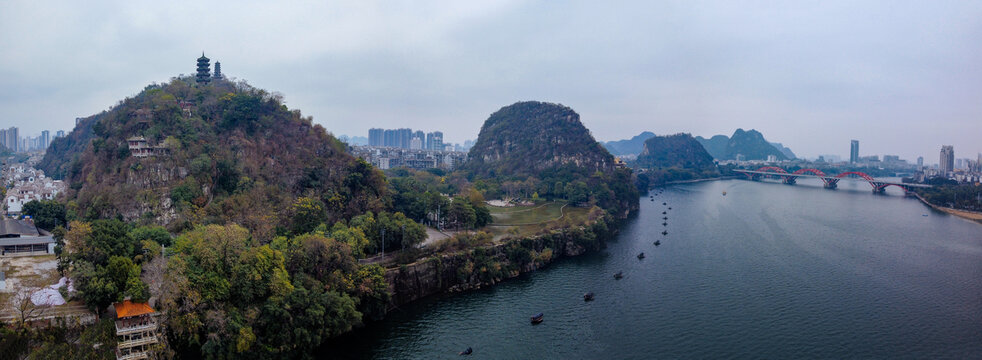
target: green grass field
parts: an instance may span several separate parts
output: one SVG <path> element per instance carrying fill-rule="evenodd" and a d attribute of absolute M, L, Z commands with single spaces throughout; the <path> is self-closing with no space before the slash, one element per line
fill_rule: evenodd
<path fill-rule="evenodd" d="M 484 229 L 494 235 L 496 241 L 507 236 L 526 236 L 538 233 L 545 229 L 563 224 L 573 224 L 585 222 L 591 209 L 582 207 L 566 206 L 567 202 L 559 201 L 534 204 L 533 206 L 500 207 L 488 206 L 494 220 L 492 224 Z"/>

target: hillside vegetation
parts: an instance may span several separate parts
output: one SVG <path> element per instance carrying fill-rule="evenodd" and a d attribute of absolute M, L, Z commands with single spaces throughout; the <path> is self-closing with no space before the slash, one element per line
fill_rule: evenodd
<path fill-rule="evenodd" d="M 780 149 L 771 143 L 766 141 L 761 133 L 753 129 L 746 131 L 742 129 L 737 129 L 730 138 L 723 135 L 716 135 L 709 139 L 698 137 L 694 138 L 700 142 L 703 146 L 715 159 L 724 160 L 735 160 L 738 154 L 743 155 L 746 160 L 766 160 L 769 155 L 773 155 L 779 160 L 785 160 L 790 158 L 784 152 L 793 154 L 790 149 L 787 149 L 782 146 Z"/>
<path fill-rule="evenodd" d="M 655 136 L 645 141 L 644 148 L 637 158 L 635 165 L 642 172 L 639 177 L 652 184 L 662 184 L 670 181 L 687 180 L 718 176 L 719 172 L 711 156 L 700 143 L 689 134 L 682 133 L 668 136 Z"/>
<path fill-rule="evenodd" d="M 492 114 L 486 121 L 463 169 L 475 184 L 476 188 L 489 195 L 508 195 L 529 198 L 562 198 L 580 206 L 595 204 L 620 216 L 637 207 L 638 194 L 632 183 L 631 169 L 616 166 L 613 156 L 598 143 L 580 121 L 578 113 L 563 105 L 532 101 L 527 101 L 504 107 Z"/>
<path fill-rule="evenodd" d="M 288 110 L 279 96 L 252 87 L 243 82 L 215 81 L 206 86 L 195 85 L 191 78 L 176 78 L 167 83 L 150 85 L 134 97 L 125 99 L 110 110 L 83 120 L 69 136 L 55 140 L 40 166 L 48 173 L 65 179 L 72 185 L 67 195 L 70 210 L 79 218 L 90 219 L 120 217 L 124 220 L 167 225 L 173 230 L 188 228 L 194 223 L 224 223 L 230 221 L 244 225 L 261 238 L 270 239 L 277 228 L 286 228 L 289 206 L 300 196 L 311 197 L 324 203 L 327 223 L 384 207 L 385 178 L 369 165 L 345 153 L 343 145 L 298 110 Z M 145 136 L 149 145 L 167 148 L 162 155 L 139 158 L 132 156 L 127 144 L 127 138 Z"/>

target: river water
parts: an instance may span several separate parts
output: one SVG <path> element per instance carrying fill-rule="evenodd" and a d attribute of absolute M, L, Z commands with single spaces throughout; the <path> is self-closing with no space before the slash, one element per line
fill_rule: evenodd
<path fill-rule="evenodd" d="M 458 352 L 472 346 L 474 359 L 805 358 L 982 358 L 982 225 L 935 211 L 891 188 L 885 196 L 872 194 L 867 183 L 843 181 L 837 191 L 823 189 L 819 180 L 801 179 L 798 185 L 737 180 L 708 182 L 667 187 L 651 201 L 644 196 L 638 216 L 628 221 L 619 236 L 602 252 L 559 261 L 547 268 L 484 290 L 426 299 L 403 307 L 381 321 L 341 338 L 322 349 L 321 358 L 380 359 L 459 359 Z M 543 324 L 531 326 L 528 317 L 541 311 L 546 315 Z M 582 294 L 594 291 L 597 299 L 584 303 Z M 626 275 L 619 281 L 611 276 L 620 270 Z M 648 256 L 641 261 L 635 256 L 641 251 Z"/>

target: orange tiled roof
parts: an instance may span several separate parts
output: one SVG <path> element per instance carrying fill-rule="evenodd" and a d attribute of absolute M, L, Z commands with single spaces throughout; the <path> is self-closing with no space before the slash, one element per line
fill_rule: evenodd
<path fill-rule="evenodd" d="M 156 312 L 146 303 L 134 303 L 129 300 L 125 300 L 121 303 L 115 303 L 114 306 L 118 318 L 123 318 L 137 316 Z"/>

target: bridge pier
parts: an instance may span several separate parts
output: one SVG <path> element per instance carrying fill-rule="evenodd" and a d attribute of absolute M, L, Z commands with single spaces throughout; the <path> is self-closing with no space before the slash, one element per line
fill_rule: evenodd
<path fill-rule="evenodd" d="M 870 183 L 873 187 L 872 191 L 875 193 L 880 194 L 885 193 L 885 190 L 886 184 L 878 182 L 870 182 Z"/>
<path fill-rule="evenodd" d="M 798 177 L 790 176 L 785 176 L 784 178 L 783 176 L 783 181 L 785 184 L 792 185 L 796 184 L 796 178 Z"/>
<path fill-rule="evenodd" d="M 837 184 L 840 179 L 836 178 L 822 178 L 822 179 L 824 183 L 824 188 L 829 189 L 835 189 L 837 188 Z"/>

